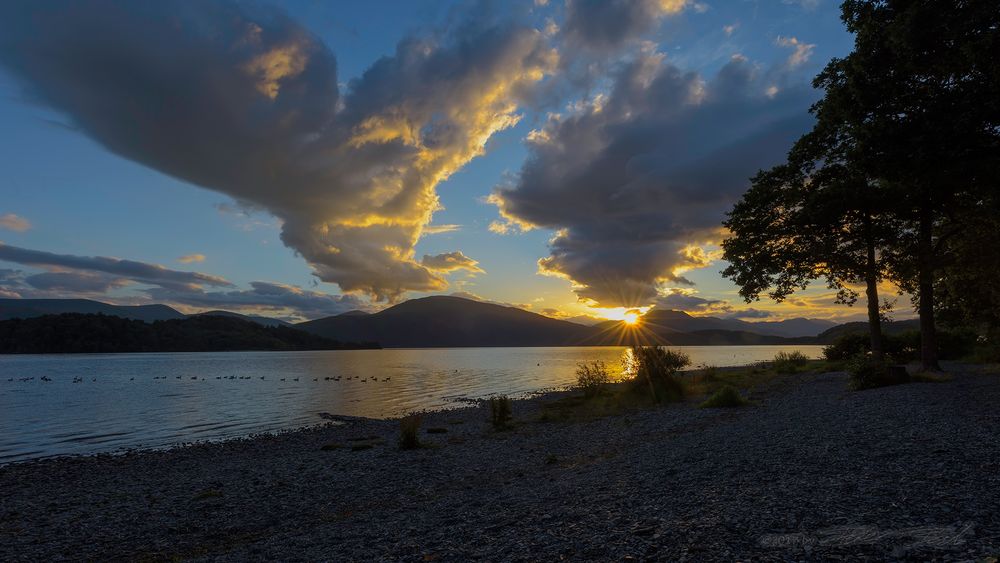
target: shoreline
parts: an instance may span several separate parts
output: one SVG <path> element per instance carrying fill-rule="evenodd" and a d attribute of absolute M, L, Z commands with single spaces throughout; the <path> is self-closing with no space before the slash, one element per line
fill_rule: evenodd
<path fill-rule="evenodd" d="M 408 452 L 397 448 L 398 420 L 361 418 L 348 424 L 313 427 L 285 433 L 126 454 L 50 458 L 0 466 L 0 538 L 11 560 L 107 559 L 180 560 L 390 560 L 543 559 L 566 557 L 587 560 L 645 558 L 713 560 L 847 557 L 976 559 L 1000 553 L 1000 448 L 995 403 L 1000 400 L 1000 377 L 962 368 L 951 382 L 913 384 L 849 393 L 842 372 L 778 376 L 752 393 L 756 405 L 735 409 L 700 409 L 690 402 L 584 420 L 542 422 L 541 406 L 574 392 L 565 391 L 514 401 L 514 430 L 493 432 L 481 406 L 425 413 L 419 437 L 430 446 Z"/>

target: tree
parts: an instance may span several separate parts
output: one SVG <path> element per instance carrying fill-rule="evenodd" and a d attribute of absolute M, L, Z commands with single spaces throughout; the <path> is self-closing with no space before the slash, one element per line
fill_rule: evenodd
<path fill-rule="evenodd" d="M 727 224 L 734 233 L 725 249 L 734 266 L 726 270 L 740 285 L 744 297 L 754 297 L 773 283 L 776 299 L 823 276 L 836 288 L 859 277 L 866 281 L 874 349 L 877 333 L 877 278 L 886 275 L 917 296 L 921 327 L 921 359 L 924 369 L 938 369 L 935 317 L 935 288 L 948 265 L 948 246 L 971 234 L 969 228 L 988 206 L 982 203 L 996 198 L 1000 150 L 1000 70 L 995 54 L 1000 52 L 1000 3 L 990 0 L 845 0 L 841 18 L 855 37 L 854 50 L 845 58 L 832 60 L 813 82 L 825 95 L 810 109 L 817 119 L 813 130 L 794 145 L 787 166 L 757 176 L 750 191 L 734 209 Z M 770 196 L 782 205 L 767 209 Z M 865 260 L 859 260 L 862 242 Z"/>
<path fill-rule="evenodd" d="M 1000 4 L 992 0 L 845 0 L 841 17 L 855 37 L 854 51 L 845 58 L 832 60 L 813 83 L 825 91 L 824 98 L 814 106 L 818 126 L 841 131 L 853 138 L 856 149 L 851 163 L 858 174 L 895 187 L 895 217 L 902 222 L 894 252 L 898 279 L 917 296 L 921 327 L 921 360 L 925 369 L 938 369 L 935 318 L 935 282 L 946 263 L 944 249 L 950 238 L 961 237 L 968 224 L 956 219 L 975 209 L 984 194 L 996 191 L 995 175 L 1000 135 L 1000 103 L 997 99 L 1000 70 L 994 53 L 1000 52 Z"/>
<path fill-rule="evenodd" d="M 878 185 L 854 174 L 848 162 L 850 143 L 823 136 L 823 130 L 815 130 L 798 141 L 790 152 L 789 162 L 755 176 L 749 189 L 729 214 L 725 225 L 732 235 L 722 243 L 725 259 L 731 264 L 722 272 L 740 287 L 740 293 L 748 302 L 759 299 L 765 291 L 774 300 L 781 301 L 798 289 L 805 289 L 812 281 L 823 278 L 829 287 L 838 291 L 837 302 L 853 304 L 858 296 L 852 285 L 865 284 L 872 353 L 877 361 L 882 359 L 881 317 L 878 285 L 887 272 L 883 249 L 892 235 L 892 219 L 884 208 L 885 197 Z"/>

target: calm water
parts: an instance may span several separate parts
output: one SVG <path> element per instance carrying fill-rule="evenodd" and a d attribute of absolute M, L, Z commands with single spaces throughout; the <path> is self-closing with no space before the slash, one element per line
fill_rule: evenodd
<path fill-rule="evenodd" d="M 416 410 L 461 406 L 464 400 L 498 394 L 519 395 L 573 384 L 577 362 L 602 360 L 619 373 L 623 347 L 553 348 L 395 349 L 390 350 L 79 355 L 0 356 L 0 463 L 54 455 L 104 452 L 136 447 L 158 447 L 199 440 L 214 440 L 322 423 L 319 413 L 388 418 Z M 692 357 L 693 366 L 706 365 L 729 366 L 769 360 L 780 350 L 799 350 L 811 357 L 820 357 L 821 346 L 722 346 L 716 347 L 680 347 Z"/>

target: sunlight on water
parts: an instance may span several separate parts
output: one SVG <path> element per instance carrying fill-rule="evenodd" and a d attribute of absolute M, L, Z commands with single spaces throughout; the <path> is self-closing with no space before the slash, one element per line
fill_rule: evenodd
<path fill-rule="evenodd" d="M 103 452 L 136 447 L 158 447 L 191 441 L 220 439 L 320 424 L 319 413 L 372 417 L 394 417 L 416 410 L 451 408 L 491 394 L 520 395 L 573 384 L 577 363 L 601 359 L 617 377 L 621 374 L 623 347 L 559 348 L 392 349 L 388 350 L 85 355 L 0 356 L 0 463 L 53 455 Z M 820 357 L 822 346 L 718 346 L 714 347 L 678 347 L 692 357 L 692 367 L 739 365 L 772 359 L 778 351 L 799 350 L 811 357 Z"/>

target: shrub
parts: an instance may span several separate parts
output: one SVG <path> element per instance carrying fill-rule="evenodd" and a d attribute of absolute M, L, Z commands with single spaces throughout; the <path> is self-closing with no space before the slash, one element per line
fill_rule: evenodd
<path fill-rule="evenodd" d="M 849 360 L 869 350 L 870 348 L 870 337 L 865 333 L 859 333 L 855 332 L 842 335 L 832 344 L 825 347 L 823 353 L 826 360 L 834 362 Z"/>
<path fill-rule="evenodd" d="M 734 387 L 727 385 L 717 391 L 701 404 L 699 408 L 726 408 L 739 407 L 748 403 Z"/>
<path fill-rule="evenodd" d="M 491 418 L 491 422 L 495 430 L 504 430 L 510 428 L 512 424 L 512 402 L 510 398 L 504 395 L 500 395 L 489 398 L 488 403 L 490 408 Z"/>
<path fill-rule="evenodd" d="M 853 390 L 861 390 L 909 382 L 910 377 L 902 366 L 891 366 L 885 360 L 877 361 L 868 354 L 859 354 L 847 362 L 847 369 L 850 379 L 849 387 Z"/>
<path fill-rule="evenodd" d="M 683 396 L 683 387 L 676 377 L 677 372 L 682 368 L 690 365 L 690 358 L 684 353 L 657 346 L 633 346 L 624 361 L 624 372 L 634 375 L 634 384 L 636 388 L 647 388 L 655 402 L 667 402 L 680 400 Z"/>
<path fill-rule="evenodd" d="M 400 427 L 399 448 L 406 450 L 417 449 L 423 447 L 419 439 L 419 429 L 421 422 L 421 417 L 415 414 L 411 414 L 400 419 Z"/>
<path fill-rule="evenodd" d="M 599 394 L 610 379 L 605 363 L 602 361 L 595 361 L 588 363 L 580 363 L 576 371 L 577 379 L 577 385 L 584 393 L 585 397 L 594 397 Z"/>
<path fill-rule="evenodd" d="M 786 374 L 795 373 L 801 368 L 807 365 L 809 360 L 805 355 L 798 351 L 788 353 L 784 352 L 777 353 L 772 363 L 772 367 L 777 373 Z"/>

